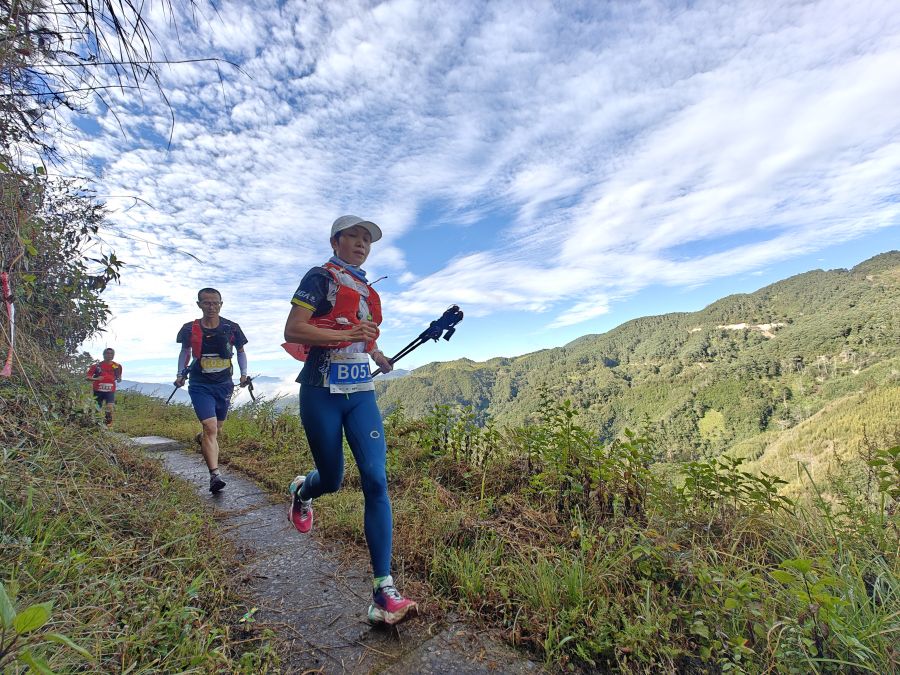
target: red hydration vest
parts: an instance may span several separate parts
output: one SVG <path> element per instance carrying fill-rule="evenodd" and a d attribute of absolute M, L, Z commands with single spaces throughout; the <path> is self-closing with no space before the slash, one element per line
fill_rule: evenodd
<path fill-rule="evenodd" d="M 323 267 L 331 276 L 337 287 L 336 297 L 332 308 L 327 314 L 309 319 L 310 324 L 317 327 L 338 330 L 348 330 L 360 323 L 359 313 L 361 294 L 355 287 L 342 283 L 342 275 L 349 274 L 339 266 L 327 261 Z M 379 325 L 382 321 L 381 304 L 379 296 L 372 286 L 368 284 L 368 295 L 365 300 L 371 316 L 366 318 Z M 297 360 L 305 361 L 312 346 L 285 342 L 282 347 Z M 352 342 L 347 341 L 319 346 L 325 349 L 339 349 L 351 346 Z M 365 352 L 369 353 L 375 349 L 376 338 L 366 343 Z"/>
<path fill-rule="evenodd" d="M 103 361 L 88 368 L 88 377 L 99 377 L 99 379 L 93 381 L 92 384 L 93 391 L 110 392 L 115 392 L 116 388 L 116 380 L 121 374 L 121 366 L 114 361 L 109 363 Z"/>
<path fill-rule="evenodd" d="M 196 359 L 200 359 L 202 355 L 203 327 L 200 320 L 197 319 L 193 321 L 191 329 L 191 350 L 192 356 Z M 233 354 L 233 347 L 235 340 L 234 331 L 224 334 L 220 334 L 219 344 L 215 346 L 221 358 L 231 359 Z M 218 329 L 208 329 L 212 331 Z"/>

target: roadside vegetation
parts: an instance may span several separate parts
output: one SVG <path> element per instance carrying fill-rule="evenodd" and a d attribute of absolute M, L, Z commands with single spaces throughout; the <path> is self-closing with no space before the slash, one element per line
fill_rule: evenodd
<path fill-rule="evenodd" d="M 244 628 L 239 619 L 248 610 L 239 598 L 233 551 L 200 506 L 192 489 L 168 477 L 159 467 L 105 432 L 82 388 L 61 384 L 41 388 L 38 399 L 26 388 L 0 388 L 0 422 L 3 450 L 0 460 L 0 600 L 4 623 L 0 629 L 0 672 L 114 672 L 263 672 L 276 663 L 267 633 Z"/>
<path fill-rule="evenodd" d="M 397 410 L 387 418 L 388 468 L 395 518 L 395 566 L 406 575 L 429 584 L 436 601 L 452 601 L 458 610 L 539 656 L 553 669 L 659 672 L 891 673 L 900 668 L 900 445 L 872 447 L 867 456 L 818 483 L 806 476 L 806 496 L 795 500 L 782 495 L 783 479 L 744 470 L 744 459 L 724 456 L 675 465 L 657 463 L 665 454 L 651 427 L 603 444 L 584 427 L 573 404 L 555 399 L 545 388 L 539 415 L 522 427 L 477 426 L 472 411 L 440 406 L 416 420 Z M 223 462 L 247 472 L 275 493 L 284 493 L 290 477 L 312 465 L 297 415 L 278 411 L 271 400 L 237 408 L 226 423 L 221 440 Z M 130 433 L 158 433 L 189 441 L 197 427 L 189 408 L 127 393 L 119 409 L 120 427 Z M 319 500 L 316 536 L 345 539 L 363 552 L 361 496 L 353 462 L 347 461 L 346 490 Z"/>
<path fill-rule="evenodd" d="M 83 163 L 65 164 L 77 142 L 66 126 L 74 112 L 89 115 L 93 106 L 116 105 L 113 91 L 158 84 L 153 34 L 141 13 L 145 6 L 129 2 L 106 3 L 90 1 L 79 3 L 0 2 L 4 33 L 0 46 L 0 76 L 6 88 L 0 100 L 0 273 L 3 289 L 0 305 L 0 673 L 160 673 L 261 672 L 278 667 L 268 634 L 240 621 L 247 610 L 238 594 L 235 555 L 190 491 L 102 429 L 83 377 L 90 357 L 76 353 L 80 344 L 101 332 L 110 315 L 102 293 L 119 280 L 124 264 L 109 246 L 107 212 L 87 177 L 71 176 Z"/>

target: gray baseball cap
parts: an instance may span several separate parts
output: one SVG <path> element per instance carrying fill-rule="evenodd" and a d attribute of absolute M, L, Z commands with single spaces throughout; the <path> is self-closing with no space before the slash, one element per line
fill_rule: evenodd
<path fill-rule="evenodd" d="M 357 225 L 364 227 L 370 234 L 373 242 L 378 241 L 382 236 L 381 229 L 376 224 L 353 215 L 343 215 L 335 220 L 331 229 L 331 236 L 332 238 L 339 232 L 350 228 Z"/>

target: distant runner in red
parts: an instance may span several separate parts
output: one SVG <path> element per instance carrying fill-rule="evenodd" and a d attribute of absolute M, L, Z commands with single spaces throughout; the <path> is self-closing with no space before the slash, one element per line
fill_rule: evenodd
<path fill-rule="evenodd" d="M 93 393 L 99 410 L 105 410 L 105 423 L 107 427 L 112 427 L 115 397 L 116 384 L 122 380 L 122 366 L 114 361 L 115 351 L 111 348 L 106 348 L 103 353 L 103 361 L 93 365 L 87 370 L 87 379 L 92 382 Z"/>

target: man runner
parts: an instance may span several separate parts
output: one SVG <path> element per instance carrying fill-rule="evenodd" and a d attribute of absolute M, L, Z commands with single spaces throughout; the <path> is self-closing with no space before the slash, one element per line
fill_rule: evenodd
<path fill-rule="evenodd" d="M 103 361 L 93 365 L 88 369 L 86 377 L 92 384 L 93 394 L 99 409 L 105 411 L 105 423 L 108 428 L 112 427 L 116 385 L 116 383 L 121 382 L 122 376 L 122 366 L 113 360 L 115 353 L 112 348 L 106 348 L 103 352 Z"/>
<path fill-rule="evenodd" d="M 179 331 L 176 339 L 182 346 L 178 361 L 178 374 L 174 384 L 178 387 L 183 386 L 188 375 L 190 379 L 188 391 L 196 414 L 202 426 L 200 437 L 201 450 L 210 474 L 209 492 L 216 493 L 226 486 L 218 465 L 218 433 L 226 418 L 234 386 L 232 382 L 232 357 L 235 350 L 240 371 L 240 386 L 247 384 L 247 358 L 243 347 L 248 341 L 238 324 L 221 317 L 219 313 L 223 302 L 219 291 L 210 287 L 199 290 L 197 306 L 202 310 L 202 318 L 184 324 Z"/>

